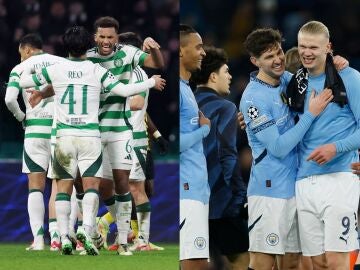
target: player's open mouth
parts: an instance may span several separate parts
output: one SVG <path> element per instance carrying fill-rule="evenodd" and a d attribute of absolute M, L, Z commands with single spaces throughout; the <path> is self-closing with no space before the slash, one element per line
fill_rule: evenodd
<path fill-rule="evenodd" d="M 311 64 L 314 60 L 314 58 L 307 58 L 303 57 L 303 63 L 306 64 Z"/>

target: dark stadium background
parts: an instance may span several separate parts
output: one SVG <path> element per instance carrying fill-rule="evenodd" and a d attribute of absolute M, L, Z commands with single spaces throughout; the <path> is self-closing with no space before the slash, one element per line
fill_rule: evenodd
<path fill-rule="evenodd" d="M 32 238 L 26 209 L 27 195 L 27 177 L 21 173 L 21 161 L 24 131 L 20 125 L 7 109 L 4 102 L 6 83 L 11 70 L 20 60 L 18 53 L 18 39 L 26 33 L 39 32 L 44 40 L 44 51 L 65 57 L 61 42 L 61 36 L 67 27 L 74 25 L 83 25 L 93 34 L 93 23 L 99 16 L 114 16 L 120 23 L 120 32 L 133 31 L 139 33 L 143 39 L 150 35 L 161 45 L 166 65 L 165 71 L 161 71 L 162 76 L 168 81 L 164 93 L 151 93 L 148 112 L 164 137 L 170 141 L 170 153 L 165 157 L 157 155 L 156 146 L 154 151 L 156 160 L 155 195 L 152 201 L 153 212 L 151 227 L 151 241 L 157 241 L 178 242 L 178 86 L 178 34 L 177 30 L 179 6 L 179 0 L 41 0 L 0 0 L 0 149 L 0 242 L 8 242 L 17 241 L 28 242 Z M 159 71 L 147 70 L 150 75 L 159 73 Z"/>
<path fill-rule="evenodd" d="M 229 55 L 229 66 L 232 77 L 231 93 L 229 99 L 238 106 L 243 91 L 249 80 L 249 73 L 257 69 L 249 62 L 249 57 L 244 49 L 243 44 L 247 35 L 254 29 L 262 27 L 271 27 L 281 30 L 284 39 L 283 46 L 284 51 L 297 45 L 297 33 L 300 27 L 309 20 L 318 20 L 324 23 L 329 29 L 334 52 L 348 59 L 352 67 L 360 71 L 360 1 L 346 0 L 225 0 L 181 0 L 180 11 L 180 22 L 193 26 L 202 36 L 204 44 L 224 48 Z M 247 180 L 249 176 L 249 167 L 251 163 L 251 153 L 247 145 L 246 133 L 239 131 L 238 143 L 239 155 L 242 165 L 242 174 Z"/>

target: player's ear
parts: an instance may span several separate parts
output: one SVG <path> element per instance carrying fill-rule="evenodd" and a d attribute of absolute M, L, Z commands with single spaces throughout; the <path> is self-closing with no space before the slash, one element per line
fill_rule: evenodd
<path fill-rule="evenodd" d="M 215 83 L 216 83 L 217 79 L 217 75 L 216 72 L 212 72 L 209 77 L 209 81 Z"/>
<path fill-rule="evenodd" d="M 179 48 L 179 56 L 182 57 L 183 55 L 181 48 L 180 46 Z"/>
<path fill-rule="evenodd" d="M 251 63 L 257 67 L 258 67 L 258 65 L 256 57 L 252 56 L 250 58 Z"/>

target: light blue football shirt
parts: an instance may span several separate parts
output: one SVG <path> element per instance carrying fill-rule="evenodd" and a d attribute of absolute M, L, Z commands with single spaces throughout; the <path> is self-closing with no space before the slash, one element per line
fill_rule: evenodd
<path fill-rule="evenodd" d="M 240 104 L 240 110 L 243 114 L 247 126 L 246 128 L 249 144 L 252 150 L 253 161 L 248 188 L 248 197 L 253 195 L 287 199 L 295 196 L 295 182 L 298 162 L 297 157 L 297 145 L 307 131 L 315 117 L 309 112 L 304 113 L 295 127 L 293 116 L 281 95 L 285 90 L 288 83 L 291 78 L 291 73 L 285 72 L 280 79 L 280 84 L 275 87 L 268 84 L 256 78 L 256 74 L 251 74 L 250 81 L 243 94 Z"/>
<path fill-rule="evenodd" d="M 208 179 L 206 159 L 203 150 L 203 144 L 202 139 L 207 136 L 210 130 L 208 125 L 199 126 L 199 116 L 198 118 L 199 109 L 192 91 L 187 81 L 180 79 L 180 161 L 180 199 L 190 199 L 200 201 L 205 204 L 209 204 L 210 190 L 208 183 Z"/>
<path fill-rule="evenodd" d="M 297 179 L 301 179 L 308 176 L 340 172 L 351 172 L 350 163 L 358 161 L 358 154 L 357 149 L 360 148 L 360 132 L 359 128 L 360 118 L 360 73 L 351 67 L 347 67 L 339 73 L 344 83 L 348 100 L 348 104 L 342 108 L 336 103 L 330 103 L 320 115 L 315 120 L 299 145 L 299 167 Z M 311 152 L 317 147 L 329 143 L 335 143 L 338 152 L 335 157 L 324 165 L 319 165 L 312 161 L 306 161 Z M 318 94 L 323 91 L 325 80 L 325 73 L 318 76 L 309 76 L 308 86 L 306 94 L 305 105 L 305 109 L 307 108 L 311 90 L 315 90 Z"/>

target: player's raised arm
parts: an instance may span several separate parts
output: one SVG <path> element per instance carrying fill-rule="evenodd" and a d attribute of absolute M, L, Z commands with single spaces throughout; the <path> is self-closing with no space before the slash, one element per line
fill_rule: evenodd
<path fill-rule="evenodd" d="M 165 86 L 165 80 L 159 75 L 154 75 L 149 79 L 142 82 L 131 84 L 124 84 L 117 80 L 113 74 L 108 70 L 101 78 L 102 85 L 108 92 L 112 91 L 114 94 L 125 97 L 141 93 L 143 91 L 149 88 L 154 88 L 157 90 L 162 91 Z"/>
<path fill-rule="evenodd" d="M 153 38 L 149 37 L 146 37 L 143 43 L 143 50 L 151 53 L 145 59 L 144 64 L 146 67 L 157 68 L 161 69 L 165 67 L 164 60 L 162 54 L 160 50 L 160 46 Z"/>

